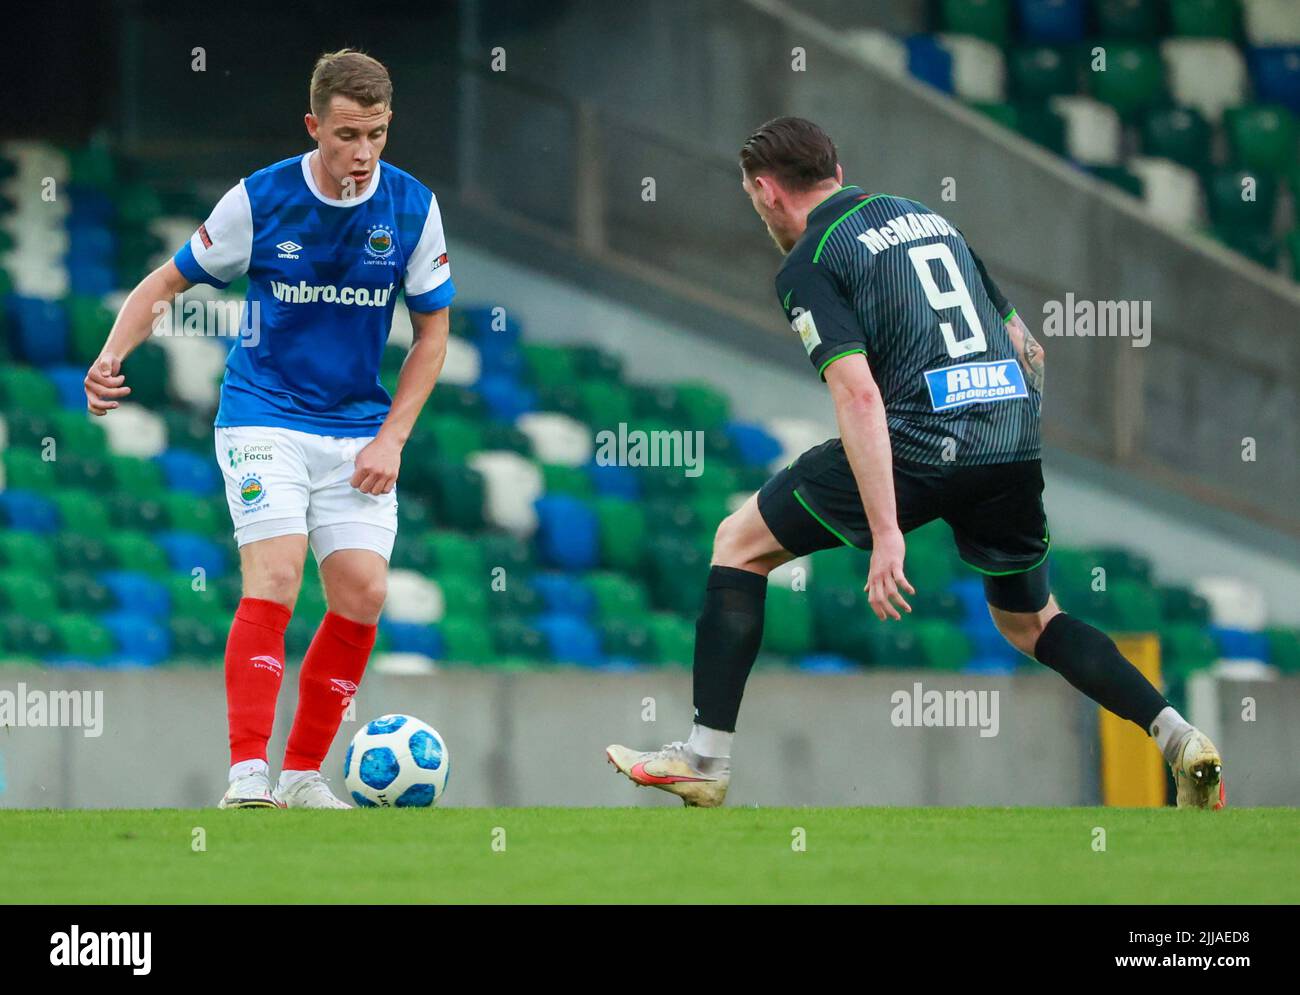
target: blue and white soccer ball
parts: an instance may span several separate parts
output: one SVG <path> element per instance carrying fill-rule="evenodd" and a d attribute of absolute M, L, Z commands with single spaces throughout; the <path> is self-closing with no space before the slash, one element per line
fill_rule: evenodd
<path fill-rule="evenodd" d="M 345 786 L 359 807 L 430 807 L 443 796 L 449 774 L 450 758 L 446 743 L 434 728 L 410 715 L 390 714 L 375 719 L 357 732 L 347 750 L 344 761 Z"/>

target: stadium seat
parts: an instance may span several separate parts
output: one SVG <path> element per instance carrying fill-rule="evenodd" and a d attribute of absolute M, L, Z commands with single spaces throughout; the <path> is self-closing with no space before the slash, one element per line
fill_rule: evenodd
<path fill-rule="evenodd" d="M 101 424 L 108 440 L 108 446 L 114 454 L 150 459 L 161 454 L 167 448 L 167 430 L 165 421 L 152 410 L 133 400 L 129 400 L 113 411 L 112 417 L 103 419 Z M 159 469 L 159 480 L 161 483 L 161 470 Z M 136 396 L 133 389 L 132 399 Z"/>
<path fill-rule="evenodd" d="M 1290 0 L 1241 0 L 1243 7 L 1245 34 L 1252 45 L 1300 45 L 1300 19 L 1296 15 L 1295 4 Z"/>
<path fill-rule="evenodd" d="M 171 598 L 167 585 L 156 577 L 129 570 L 102 571 L 96 578 L 109 592 L 115 609 L 134 612 L 156 618 L 165 618 L 171 611 Z"/>
<path fill-rule="evenodd" d="M 796 591 L 770 584 L 766 595 L 763 648 L 767 652 L 795 656 L 807 654 L 814 646 L 814 621 L 813 600 L 806 591 Z M 703 592 L 696 592 L 697 605 Z"/>
<path fill-rule="evenodd" d="M 1175 226 L 1190 228 L 1202 222 L 1206 214 L 1204 193 L 1200 179 L 1196 172 L 1169 159 L 1136 156 L 1129 159 L 1128 168 L 1142 180 L 1145 206 L 1154 218 Z"/>
<path fill-rule="evenodd" d="M 551 412 L 536 412 L 522 415 L 517 419 L 517 427 L 527 436 L 538 459 L 543 462 L 576 467 L 582 466 L 591 460 L 593 453 L 593 442 L 590 429 L 581 423 L 562 414 Z"/>
<path fill-rule="evenodd" d="M 1255 105 L 1231 109 L 1225 112 L 1224 125 L 1237 163 L 1246 169 L 1273 173 L 1280 176 L 1295 164 L 1300 153 L 1297 142 L 1296 120 L 1286 108 L 1278 106 Z"/>
<path fill-rule="evenodd" d="M 1082 42 L 1085 33 L 1087 12 L 1085 0 L 1017 0 L 1021 35 L 1028 40 L 1056 44 Z"/>
<path fill-rule="evenodd" d="M 1112 106 L 1121 116 L 1128 118 L 1160 102 L 1165 96 L 1164 64 L 1158 51 L 1147 45 L 1117 42 L 1105 45 L 1105 71 L 1093 71 L 1088 74 L 1091 94 L 1097 99 Z"/>
<path fill-rule="evenodd" d="M 952 76 L 953 90 L 959 98 L 969 101 L 999 101 L 1005 98 L 1007 89 L 1005 60 L 1001 49 L 991 42 L 971 36 L 945 33 L 937 36 L 938 43 L 952 56 Z"/>
<path fill-rule="evenodd" d="M 930 35 L 913 35 L 906 40 L 908 59 L 908 70 L 911 76 L 949 95 L 954 92 L 953 71 L 953 55 L 941 45 L 935 37 Z"/>
<path fill-rule="evenodd" d="M 1087 97 L 1077 96 L 1060 96 L 1051 98 L 1050 107 L 1064 119 L 1066 126 L 1065 152 L 1073 161 L 1089 165 L 1115 165 L 1120 161 L 1122 136 L 1122 122 L 1114 108 Z"/>
<path fill-rule="evenodd" d="M 440 631 L 437 626 L 412 622 L 401 622 L 385 620 L 381 624 L 386 634 L 390 650 L 394 652 L 419 654 L 434 659 L 442 658 L 444 650 Z"/>
<path fill-rule="evenodd" d="M 1242 228 L 1263 232 L 1272 228 L 1277 202 L 1277 183 L 1269 174 L 1232 169 L 1215 170 L 1208 178 L 1207 190 L 1211 217 L 1216 225 L 1228 228 Z"/>
<path fill-rule="evenodd" d="M 127 611 L 110 613 L 100 616 L 99 621 L 113 637 L 116 653 L 129 659 L 148 665 L 159 663 L 167 657 L 172 649 L 169 628 L 161 625 L 147 615 Z"/>
<path fill-rule="evenodd" d="M 944 30 L 957 34 L 972 35 L 1002 47 L 1009 41 L 1011 22 L 1010 0 L 941 0 L 941 20 Z"/>
<path fill-rule="evenodd" d="M 1009 70 L 1011 90 L 1019 100 L 1040 101 L 1052 96 L 1075 94 L 1079 91 L 1078 64 L 1071 50 L 1055 46 L 1038 45 L 1013 48 L 1009 56 Z"/>
<path fill-rule="evenodd" d="M 578 616 L 559 613 L 547 613 L 537 617 L 535 625 L 545 638 L 551 658 L 559 662 L 592 665 L 601 662 L 602 656 L 599 633 L 590 623 Z"/>
<path fill-rule="evenodd" d="M 575 498 L 559 495 L 555 496 L 545 495 L 536 502 L 538 525 L 536 540 L 540 559 L 547 564 L 564 569 L 590 569 L 600 561 L 600 531 L 597 515 L 590 504 Z"/>
<path fill-rule="evenodd" d="M 543 491 L 543 478 L 540 468 L 518 453 L 500 450 L 474 453 L 468 464 L 483 477 L 485 489 L 485 516 L 488 523 L 505 530 L 522 535 L 529 535 L 537 528 L 536 501 Z"/>
<path fill-rule="evenodd" d="M 0 523 L 9 527 L 35 533 L 52 533 L 58 531 L 61 523 L 61 515 L 54 496 L 10 488 L 0 492 Z"/>
<path fill-rule="evenodd" d="M 1234 40 L 1240 28 L 1240 13 L 1239 0 L 1170 0 L 1170 14 L 1173 33 L 1180 36 Z"/>
<path fill-rule="evenodd" d="M 0 569 L 0 613 L 13 613 L 35 619 L 48 619 L 56 612 L 58 605 L 55 587 L 49 580 L 22 567 Z"/>
<path fill-rule="evenodd" d="M 1190 107 L 1160 107 L 1149 109 L 1141 122 L 1142 150 L 1146 156 L 1166 158 L 1194 170 L 1203 171 L 1209 167 L 1212 147 L 1212 129 L 1202 114 Z"/>
<path fill-rule="evenodd" d="M 1094 0 L 1098 32 L 1102 37 L 1140 41 L 1151 41 L 1162 29 L 1163 4 L 1158 0 Z"/>
<path fill-rule="evenodd" d="M 677 666 L 691 666 L 694 657 L 695 628 L 693 623 L 681 615 L 668 612 L 653 612 L 645 619 L 645 624 L 651 635 L 654 659 L 662 664 Z"/>
<path fill-rule="evenodd" d="M 1257 98 L 1260 102 L 1277 104 L 1288 108 L 1292 114 L 1300 115 L 1300 44 L 1288 47 L 1268 48 L 1256 48 L 1250 51 L 1249 62 Z"/>
<path fill-rule="evenodd" d="M 1161 43 L 1161 50 L 1168 73 L 1169 89 L 1174 105 L 1195 107 L 1211 122 L 1217 124 L 1226 108 L 1240 105 L 1245 101 L 1248 81 L 1245 62 L 1240 51 L 1234 44 L 1223 40 L 1170 38 Z"/>

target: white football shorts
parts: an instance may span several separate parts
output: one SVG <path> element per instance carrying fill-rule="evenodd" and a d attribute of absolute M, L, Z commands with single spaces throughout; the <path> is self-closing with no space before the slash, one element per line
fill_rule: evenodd
<path fill-rule="evenodd" d="M 215 431 L 215 446 L 238 546 L 283 535 L 306 534 L 318 563 L 337 549 L 365 548 L 390 559 L 397 528 L 397 491 L 381 495 L 365 494 L 351 486 L 356 454 L 374 437 L 328 437 L 280 427 L 218 427 Z"/>

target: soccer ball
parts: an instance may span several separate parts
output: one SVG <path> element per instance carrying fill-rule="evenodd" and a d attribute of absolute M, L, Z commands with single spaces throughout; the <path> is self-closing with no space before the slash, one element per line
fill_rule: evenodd
<path fill-rule="evenodd" d="M 444 740 L 431 726 L 409 715 L 391 714 L 374 719 L 357 732 L 347 750 L 344 761 L 344 780 L 353 800 L 359 807 L 430 807 L 443 796 L 449 774 L 450 756 Z"/>

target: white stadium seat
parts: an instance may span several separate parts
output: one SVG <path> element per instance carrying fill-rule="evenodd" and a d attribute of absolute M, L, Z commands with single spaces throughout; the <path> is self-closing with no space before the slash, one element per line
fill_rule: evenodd
<path fill-rule="evenodd" d="M 805 419 L 789 418 L 779 418 L 766 421 L 762 427 L 782 445 L 782 453 L 768 465 L 773 472 L 781 469 L 808 449 L 825 441 L 831 436 L 825 428 L 814 422 Z"/>
<path fill-rule="evenodd" d="M 951 54 L 953 66 L 953 84 L 956 95 L 965 100 L 987 102 L 1002 102 L 1006 96 L 1006 64 L 1002 51 L 990 42 L 972 36 L 946 33 L 937 36 L 941 46 Z"/>
<path fill-rule="evenodd" d="M 394 569 L 389 573 L 388 592 L 384 607 L 384 616 L 392 621 L 431 624 L 441 621 L 445 613 L 445 601 L 441 590 L 435 582 L 412 570 Z"/>
<path fill-rule="evenodd" d="M 1122 122 L 1116 110 L 1109 105 L 1084 96 L 1059 96 L 1051 99 L 1050 106 L 1065 119 L 1067 127 L 1067 149 L 1070 158 L 1088 165 L 1116 165 L 1120 162 L 1122 147 Z"/>
<path fill-rule="evenodd" d="M 145 458 L 151 458 L 160 454 L 167 448 L 167 428 L 162 417 L 138 404 L 125 402 L 108 417 L 96 420 L 104 428 L 110 450 L 114 453 Z"/>
<path fill-rule="evenodd" d="M 387 674 L 400 676 L 425 675 L 436 672 L 437 668 L 436 663 L 430 658 L 418 653 L 386 653 L 375 656 L 368 669 Z"/>
<path fill-rule="evenodd" d="M 1267 602 L 1262 591 L 1257 586 L 1234 577 L 1208 576 L 1197 579 L 1193 586 L 1195 591 L 1209 603 L 1212 623 L 1217 626 L 1248 631 L 1259 631 L 1267 625 Z"/>
<path fill-rule="evenodd" d="M 470 456 L 469 465 L 483 476 L 485 487 L 485 516 L 488 522 L 521 537 L 531 536 L 538 526 L 534 503 L 543 493 L 543 476 L 539 467 L 518 453 L 503 450 L 478 452 Z"/>
<path fill-rule="evenodd" d="M 892 76 L 905 77 L 908 72 L 908 53 L 905 45 L 889 32 L 872 29 L 860 29 L 847 32 L 844 37 L 846 42 L 864 59 Z"/>
<path fill-rule="evenodd" d="M 566 415 L 554 412 L 532 412 L 519 416 L 516 427 L 529 438 L 536 457 L 542 463 L 574 467 L 583 466 L 591 460 L 594 449 L 593 439 L 589 427 Z"/>
<path fill-rule="evenodd" d="M 1251 46 L 1275 46 L 1300 45 L 1300 4 L 1295 0 L 1243 0 L 1243 13 L 1245 33 Z"/>
<path fill-rule="evenodd" d="M 1153 216 L 1168 224 L 1181 227 L 1193 227 L 1201 224 L 1206 216 L 1203 191 L 1197 174 L 1192 170 L 1168 159 L 1138 156 L 1131 159 L 1128 164 L 1129 169 L 1143 180 L 1144 203 Z"/>
<path fill-rule="evenodd" d="M 458 336 L 450 336 L 448 341 L 446 359 L 438 382 L 464 386 L 470 386 L 478 382 L 481 372 L 481 357 L 478 349 L 473 343 Z"/>
<path fill-rule="evenodd" d="M 1248 89 L 1247 69 L 1240 50 L 1235 44 L 1225 40 L 1174 38 L 1161 42 L 1161 51 L 1167 68 L 1170 90 L 1176 104 L 1197 108 L 1210 121 L 1217 124 L 1226 108 L 1238 106 L 1245 102 Z"/>

